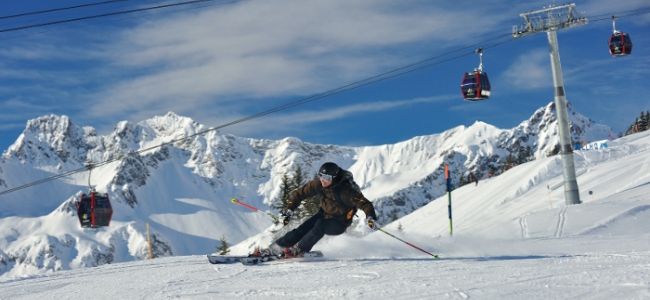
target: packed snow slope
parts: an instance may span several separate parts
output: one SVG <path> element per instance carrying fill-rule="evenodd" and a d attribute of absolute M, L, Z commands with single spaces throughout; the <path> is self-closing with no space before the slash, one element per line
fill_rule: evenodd
<path fill-rule="evenodd" d="M 186 298 L 209 299 L 338 299 L 343 298 L 362 299 L 576 299 L 650 299 L 650 139 L 650 131 L 610 141 L 606 149 L 575 152 L 582 205 L 564 205 L 559 158 L 554 157 L 542 158 L 517 166 L 498 176 L 460 187 L 452 192 L 454 235 L 450 237 L 447 213 L 447 197 L 441 197 L 384 227 L 387 231 L 427 250 L 440 253 L 441 259 L 436 260 L 378 231 L 363 235 L 357 230 L 335 237 L 327 237 L 314 247 L 326 254 L 324 259 L 316 261 L 283 261 L 254 266 L 208 264 L 205 256 L 170 257 L 56 272 L 20 279 L 6 279 L 0 283 L 0 299 L 68 298 L 135 299 Z M 268 231 L 232 247 L 233 253 L 246 251 L 250 245 L 267 237 Z"/>

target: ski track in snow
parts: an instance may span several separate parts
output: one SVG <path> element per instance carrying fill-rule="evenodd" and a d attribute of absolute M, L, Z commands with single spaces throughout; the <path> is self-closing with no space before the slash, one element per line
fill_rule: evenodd
<path fill-rule="evenodd" d="M 529 237 L 528 230 L 528 226 L 527 221 L 526 219 L 528 215 L 527 214 L 519 218 L 519 222 L 521 230 L 521 237 L 524 239 Z"/>
<path fill-rule="evenodd" d="M 560 210 L 558 214 L 558 218 L 555 232 L 554 237 L 558 238 L 562 237 L 565 225 L 567 212 L 567 207 L 565 206 Z"/>

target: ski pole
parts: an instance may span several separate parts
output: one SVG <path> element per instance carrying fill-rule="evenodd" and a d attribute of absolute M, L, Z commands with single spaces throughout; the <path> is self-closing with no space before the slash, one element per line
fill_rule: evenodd
<path fill-rule="evenodd" d="M 451 177 L 450 177 L 448 164 L 445 164 L 445 170 L 446 186 L 448 197 L 448 208 L 449 228 L 449 232 L 451 237 L 453 234 L 453 229 L 452 208 L 452 198 L 451 194 L 452 190 Z"/>
<path fill-rule="evenodd" d="M 406 244 L 407 245 L 412 247 L 431 256 L 435 259 L 439 258 L 437 254 L 433 254 L 429 252 L 406 241 L 387 232 L 380 228 L 378 228 L 376 229 L 400 241 Z"/>
<path fill-rule="evenodd" d="M 231 201 L 233 204 L 242 206 L 251 210 L 255 212 L 264 212 L 259 209 L 251 205 L 241 201 L 236 198 L 232 198 Z M 278 218 L 269 212 L 266 212 L 266 215 L 270 216 L 274 221 L 275 222 L 279 222 Z"/>

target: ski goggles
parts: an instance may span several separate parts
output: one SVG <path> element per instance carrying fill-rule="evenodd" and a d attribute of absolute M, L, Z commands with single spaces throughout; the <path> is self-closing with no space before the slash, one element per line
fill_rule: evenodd
<path fill-rule="evenodd" d="M 319 174 L 320 179 L 327 181 L 331 181 L 333 180 L 333 176 L 328 174 L 320 173 Z"/>

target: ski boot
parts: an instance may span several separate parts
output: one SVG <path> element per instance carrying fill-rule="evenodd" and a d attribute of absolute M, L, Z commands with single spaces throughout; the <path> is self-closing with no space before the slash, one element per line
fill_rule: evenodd
<path fill-rule="evenodd" d="M 280 246 L 275 243 L 272 243 L 268 248 L 260 249 L 258 246 L 250 255 L 249 253 L 249 257 L 257 257 L 274 256 L 279 257 L 283 256 L 284 252 L 284 249 Z"/>
<path fill-rule="evenodd" d="M 304 252 L 298 245 L 294 245 L 294 246 L 284 248 L 282 253 L 281 258 L 293 258 L 302 257 L 304 256 Z"/>

